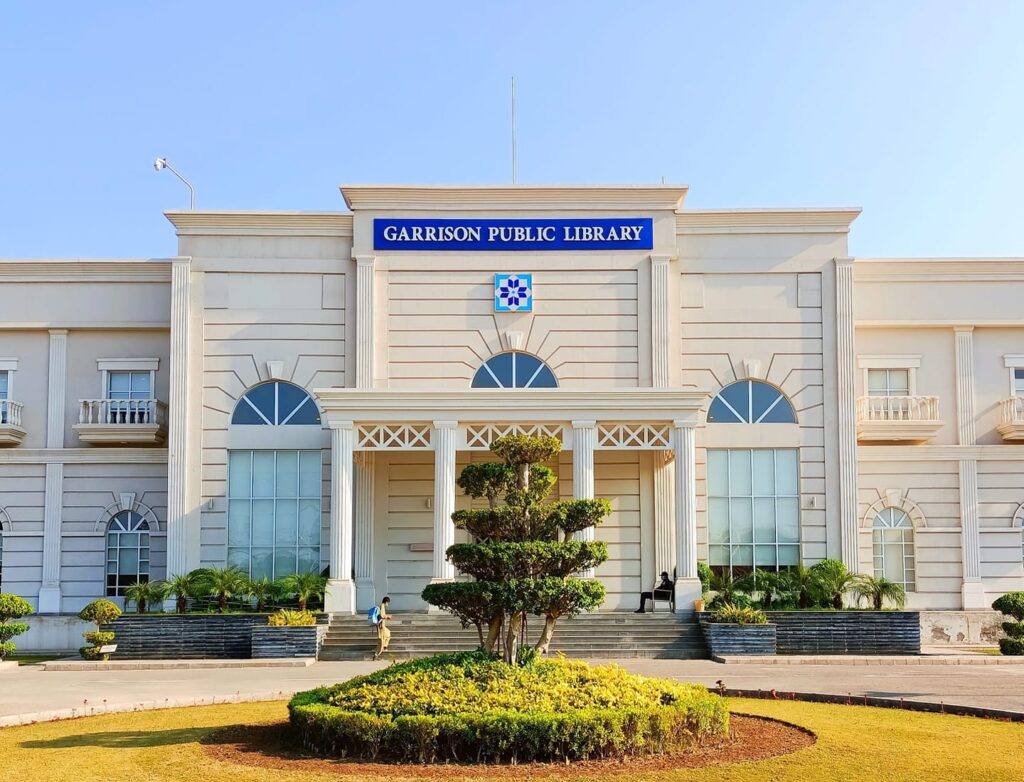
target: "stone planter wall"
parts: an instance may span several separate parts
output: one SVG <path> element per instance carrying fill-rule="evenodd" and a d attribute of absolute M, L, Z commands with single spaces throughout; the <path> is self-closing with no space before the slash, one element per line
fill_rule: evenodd
<path fill-rule="evenodd" d="M 921 653 L 921 629 L 919 612 L 909 611 L 769 611 L 766 617 L 777 626 L 777 654 L 812 655 L 910 655 Z"/>
<path fill-rule="evenodd" d="M 776 654 L 776 626 L 772 624 L 758 625 L 744 625 L 701 622 L 710 653 L 714 657 L 744 655 L 769 656 Z"/>
<path fill-rule="evenodd" d="M 135 616 L 126 614 L 104 629 L 114 631 L 117 650 L 110 659 L 246 659 L 251 657 L 251 644 L 252 628 L 256 625 L 266 625 L 267 614 L 216 614 Z"/>
<path fill-rule="evenodd" d="M 274 627 L 263 625 L 254 625 L 251 630 L 251 655 L 253 659 L 266 658 L 288 658 L 292 657 L 309 658 L 317 658 L 328 625 L 321 624 L 316 626 L 302 627 Z"/>

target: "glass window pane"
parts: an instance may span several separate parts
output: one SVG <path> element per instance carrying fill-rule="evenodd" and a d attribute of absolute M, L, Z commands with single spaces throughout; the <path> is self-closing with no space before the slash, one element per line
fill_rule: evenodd
<path fill-rule="evenodd" d="M 301 451 L 299 455 L 299 497 L 314 497 L 319 498 L 321 495 L 322 473 L 321 451 Z"/>
<path fill-rule="evenodd" d="M 513 358 L 514 380 L 514 387 L 519 388 L 525 387 L 539 368 L 541 363 L 538 359 L 531 355 L 517 352 L 512 354 Z"/>
<path fill-rule="evenodd" d="M 513 388 L 513 369 L 512 371 L 513 358 L 512 353 L 503 353 L 495 356 L 488 360 L 487 365 L 493 375 L 497 380 L 500 387 L 507 388 Z"/>
<path fill-rule="evenodd" d="M 909 395 L 909 371 L 905 369 L 888 370 L 888 379 L 889 395 L 896 396 L 904 396 Z"/>
<path fill-rule="evenodd" d="M 885 370 L 877 369 L 868 369 L 868 389 L 870 394 L 875 395 L 886 395 L 888 383 L 887 380 L 887 374 Z"/>
<path fill-rule="evenodd" d="M 774 569 L 778 566 L 776 548 L 774 545 L 763 545 L 755 547 L 755 565 L 759 567 L 764 567 Z"/>
<path fill-rule="evenodd" d="M 229 451 L 228 457 L 229 461 L 228 484 L 229 497 L 251 497 L 251 483 L 252 451 Z"/>
<path fill-rule="evenodd" d="M 275 578 L 279 578 L 296 573 L 296 550 L 293 548 L 276 548 L 274 556 L 274 570 Z"/>
<path fill-rule="evenodd" d="M 1024 396 L 1024 369 L 1014 369 L 1014 383 L 1015 395 L 1019 395 Z"/>
<path fill-rule="evenodd" d="M 248 547 L 244 548 L 229 548 L 227 552 L 227 565 L 237 567 L 249 574 L 249 551 Z"/>
<path fill-rule="evenodd" d="M 277 421 L 275 411 L 276 383 L 271 382 L 257 386 L 247 392 L 246 396 L 253 404 L 266 418 L 270 423 L 276 425 Z"/>
<path fill-rule="evenodd" d="M 149 399 L 151 395 L 150 382 L 150 374 L 147 370 L 146 372 L 130 372 L 131 399 Z"/>
<path fill-rule="evenodd" d="M 251 551 L 251 576 L 255 581 L 264 577 L 270 578 L 274 578 L 273 571 L 273 548 L 253 548 Z"/>
<path fill-rule="evenodd" d="M 541 368 L 539 372 L 534 376 L 529 388 L 557 388 L 557 381 L 551 369 L 545 366 Z"/>
<path fill-rule="evenodd" d="M 126 372 L 108 372 L 108 397 L 112 399 L 125 399 L 129 397 L 130 393 L 130 373 Z"/>
<path fill-rule="evenodd" d="M 471 384 L 471 388 L 500 388 L 498 381 L 487 371 L 486 367 L 481 367 L 476 373 Z"/>
<path fill-rule="evenodd" d="M 753 546 L 749 545 L 734 545 L 730 547 L 732 563 L 733 566 L 753 566 Z"/>
<path fill-rule="evenodd" d="M 232 416 L 231 423 L 237 425 L 265 425 L 266 423 L 245 399 L 241 399 L 236 405 Z"/>
<path fill-rule="evenodd" d="M 121 575 L 133 575 L 138 573 L 139 558 L 137 549 L 133 548 L 121 548 L 119 552 L 118 563 L 118 570 Z"/>
<path fill-rule="evenodd" d="M 750 413 L 750 381 L 742 381 L 728 386 L 719 393 L 718 398 L 727 403 L 736 412 L 734 417 L 738 417 L 738 421 L 747 423 L 751 422 Z"/>
<path fill-rule="evenodd" d="M 754 522 L 754 540 L 758 543 L 776 543 L 776 512 L 775 508 L 776 500 L 772 498 L 755 498 L 753 502 Z"/>
<path fill-rule="evenodd" d="M 727 566 L 730 564 L 729 559 L 729 551 L 728 546 L 709 546 L 709 565 L 716 566 Z"/>
<path fill-rule="evenodd" d="M 307 393 L 302 400 L 288 415 L 283 421 L 286 420 L 288 425 L 319 425 L 321 421 L 318 409 L 315 403 Z"/>
<path fill-rule="evenodd" d="M 287 546 L 294 547 L 297 542 L 297 501 L 293 499 L 277 500 L 276 507 L 275 530 L 275 542 L 277 546 Z"/>
<path fill-rule="evenodd" d="M 252 468 L 253 472 L 252 484 L 254 497 L 273 497 L 275 485 L 275 451 L 254 451 Z"/>
<path fill-rule="evenodd" d="M 254 545 L 271 545 L 274 540 L 274 500 L 253 500 L 252 505 L 252 541 Z"/>
<path fill-rule="evenodd" d="M 248 546 L 250 542 L 251 520 L 251 503 L 247 500 L 230 500 L 228 518 L 228 546 Z"/>
<path fill-rule="evenodd" d="M 795 545 L 778 546 L 778 564 L 780 567 L 791 566 L 799 564 L 800 559 L 799 550 L 799 546 Z"/>
<path fill-rule="evenodd" d="M 765 413 L 755 419 L 756 422 L 769 424 L 776 423 L 796 423 L 795 414 L 791 404 L 783 397 L 779 394 L 779 400 L 777 404 Z"/>
<path fill-rule="evenodd" d="M 768 497 L 775 495 L 775 478 L 774 451 L 767 449 L 761 449 L 752 451 L 753 491 L 754 496 Z"/>
<path fill-rule="evenodd" d="M 707 476 L 708 496 L 728 497 L 728 451 L 720 449 L 709 449 L 707 453 Z"/>
<path fill-rule="evenodd" d="M 319 547 L 304 547 L 298 549 L 298 558 L 296 572 L 321 572 Z"/>
<path fill-rule="evenodd" d="M 298 467 L 299 455 L 297 451 L 278 451 L 276 462 L 276 497 L 296 497 L 298 492 Z"/>
<path fill-rule="evenodd" d="M 780 449 L 775 451 L 776 489 L 776 494 L 780 496 L 798 496 L 798 451 L 794 449 Z"/>
<path fill-rule="evenodd" d="M 6 399 L 8 391 L 8 371 L 4 371 L 0 373 L 0 398 Z"/>
<path fill-rule="evenodd" d="M 298 541 L 300 545 L 313 546 L 319 547 L 320 541 L 321 517 L 321 506 L 319 500 L 309 499 L 301 499 L 298 505 Z"/>
<path fill-rule="evenodd" d="M 729 502 L 727 498 L 708 498 L 708 531 L 709 543 L 713 544 L 718 543 L 726 545 L 729 541 Z"/>
<path fill-rule="evenodd" d="M 779 543 L 799 543 L 799 499 L 781 497 L 776 500 L 776 519 L 778 539 Z"/>
<path fill-rule="evenodd" d="M 730 494 L 734 497 L 751 495 L 751 450 L 729 450 L 730 474 Z"/>
<path fill-rule="evenodd" d="M 731 538 L 730 543 L 753 543 L 753 529 L 751 500 L 747 498 L 734 498 L 730 501 L 731 523 Z"/>
<path fill-rule="evenodd" d="M 779 407 L 782 403 L 782 400 L 775 404 L 781 395 L 779 391 L 772 386 L 766 383 L 756 382 L 750 382 L 752 405 L 752 411 L 751 422 L 755 422 L 759 420 L 766 411 L 774 404 L 773 410 Z"/>

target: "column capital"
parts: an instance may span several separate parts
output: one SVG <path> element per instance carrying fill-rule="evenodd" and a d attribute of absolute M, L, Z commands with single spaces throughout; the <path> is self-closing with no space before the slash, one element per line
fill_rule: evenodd
<path fill-rule="evenodd" d="M 458 421 L 454 420 L 443 420 L 439 421 L 432 421 L 433 428 L 438 429 L 455 429 L 458 425 Z"/>
<path fill-rule="evenodd" d="M 376 256 L 372 254 L 353 253 L 352 257 L 358 265 L 364 267 L 369 266 L 371 267 L 375 264 Z"/>
<path fill-rule="evenodd" d="M 677 258 L 677 256 L 669 253 L 651 253 L 650 258 L 652 264 L 659 265 L 666 265 Z"/>
<path fill-rule="evenodd" d="M 833 259 L 837 267 L 845 267 L 852 266 L 855 260 L 853 257 L 837 257 Z"/>
<path fill-rule="evenodd" d="M 330 430 L 353 430 L 355 427 L 355 421 L 347 420 L 340 421 L 332 420 L 328 422 Z"/>
<path fill-rule="evenodd" d="M 597 425 L 596 420 L 572 420 L 571 425 L 573 429 L 595 429 Z"/>
<path fill-rule="evenodd" d="M 970 325 L 958 325 L 953 328 L 954 332 L 958 334 L 964 333 L 965 334 L 969 334 L 973 332 L 976 326 Z"/>
<path fill-rule="evenodd" d="M 691 419 L 673 419 L 672 424 L 673 428 L 680 429 L 693 429 L 697 427 L 699 421 Z"/>
<path fill-rule="evenodd" d="M 58 328 L 53 329 L 48 329 L 48 334 L 51 336 L 67 336 L 69 332 L 68 329 Z"/>

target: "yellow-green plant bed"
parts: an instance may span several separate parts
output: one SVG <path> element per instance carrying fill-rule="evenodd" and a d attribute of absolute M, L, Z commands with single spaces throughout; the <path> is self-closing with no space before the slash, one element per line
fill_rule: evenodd
<path fill-rule="evenodd" d="M 476 652 L 436 656 L 410 661 L 335 685 L 297 694 L 289 705 L 291 722 L 304 749 L 320 755 L 375 760 L 475 763 L 561 761 L 677 753 L 728 737 L 729 717 L 724 700 L 701 686 L 630 674 L 616 665 L 598 666 L 558 659 L 514 667 L 492 656 Z"/>

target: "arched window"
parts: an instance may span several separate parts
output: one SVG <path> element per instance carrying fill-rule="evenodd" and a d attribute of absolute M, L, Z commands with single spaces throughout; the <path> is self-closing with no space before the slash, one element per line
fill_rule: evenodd
<path fill-rule="evenodd" d="M 875 577 L 882 577 L 900 584 L 909 592 L 915 589 L 915 567 L 913 525 L 907 512 L 897 507 L 887 507 L 880 510 L 875 516 L 872 526 L 873 560 Z"/>
<path fill-rule="evenodd" d="M 539 388 L 555 388 L 558 384 L 553 372 L 542 360 L 531 354 L 519 351 L 508 351 L 491 356 L 477 371 L 472 381 L 471 388 L 503 388 L 508 389 Z"/>
<path fill-rule="evenodd" d="M 795 411 L 792 405 L 783 393 L 773 385 L 761 381 L 748 379 L 735 382 L 723 388 L 712 401 L 707 418 L 708 423 L 797 423 Z"/>
<path fill-rule="evenodd" d="M 236 405 L 230 423 L 238 425 L 320 425 L 321 421 L 319 411 L 312 397 L 301 387 L 291 383 L 282 381 L 271 381 L 255 386 L 244 394 Z"/>
<path fill-rule="evenodd" d="M 108 523 L 106 537 L 106 596 L 123 596 L 126 588 L 136 582 L 145 582 L 149 580 L 150 566 L 150 523 L 141 515 L 131 510 L 125 510 L 116 514 Z"/>

